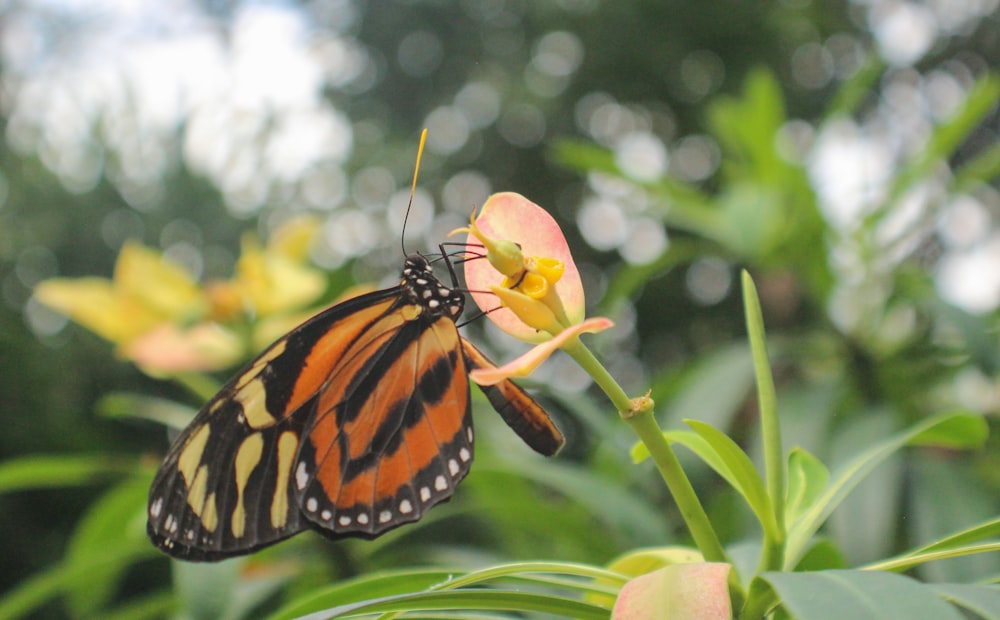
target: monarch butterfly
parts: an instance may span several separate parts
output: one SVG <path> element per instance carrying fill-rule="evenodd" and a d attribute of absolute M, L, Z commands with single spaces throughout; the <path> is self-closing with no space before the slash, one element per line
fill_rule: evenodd
<path fill-rule="evenodd" d="M 440 282 L 423 255 L 407 256 L 399 285 L 357 297 L 324 310 L 272 344 L 228 382 L 202 409 L 173 443 L 152 484 L 149 497 L 147 531 L 154 544 L 173 557 L 193 561 L 213 561 L 246 554 L 311 528 L 329 537 L 358 536 L 372 538 L 405 523 L 419 520 L 433 505 L 449 499 L 470 468 L 473 457 L 473 431 L 468 370 L 493 365 L 483 353 L 460 335 L 456 323 L 464 308 L 464 294 Z M 547 456 L 558 451 L 565 439 L 541 406 L 516 384 L 508 381 L 482 388 L 503 419 L 531 448 Z"/>

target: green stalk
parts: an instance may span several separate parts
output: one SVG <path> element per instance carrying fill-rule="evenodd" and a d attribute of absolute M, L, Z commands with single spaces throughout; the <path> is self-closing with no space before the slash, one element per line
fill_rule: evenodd
<path fill-rule="evenodd" d="M 633 430 L 648 450 L 660 474 L 667 486 L 697 547 L 706 561 L 730 563 L 704 509 L 670 445 L 666 440 L 653 413 L 654 405 L 652 399 L 645 397 L 630 399 L 621 387 L 588 348 L 577 337 L 562 348 L 583 368 L 590 374 L 616 407 L 621 417 Z M 734 609 L 738 608 L 743 598 L 742 590 L 733 571 L 730 580 L 730 591 Z"/>

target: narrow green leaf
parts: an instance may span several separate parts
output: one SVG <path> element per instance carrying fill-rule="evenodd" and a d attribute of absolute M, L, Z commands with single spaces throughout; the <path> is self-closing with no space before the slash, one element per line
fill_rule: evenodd
<path fill-rule="evenodd" d="M 117 544 L 125 537 L 137 545 L 147 544 L 144 525 L 145 517 L 145 503 L 152 475 L 134 477 L 125 481 L 104 494 L 89 506 L 86 512 L 78 522 L 65 554 L 65 564 L 72 565 L 92 566 L 99 565 L 108 547 Z M 110 601 L 128 564 L 108 564 L 105 568 L 89 570 L 87 581 L 72 585 L 67 592 L 67 605 L 76 617 L 92 616 Z"/>
<path fill-rule="evenodd" d="M 949 423 L 933 425 L 920 432 L 906 443 L 912 446 L 929 446 L 953 449 L 974 449 L 984 446 L 989 434 L 989 426 L 983 417 L 971 411 L 956 411 L 947 415 L 954 416 Z"/>
<path fill-rule="evenodd" d="M 761 433 L 763 444 L 766 490 L 775 526 L 773 531 L 764 528 L 767 535 L 777 534 L 779 538 L 766 540 L 763 568 L 772 569 L 780 568 L 785 528 L 785 495 L 786 491 L 783 449 L 777 409 L 777 399 L 767 351 L 765 329 L 760 303 L 754 282 L 746 270 L 741 273 L 746 325 L 753 358 L 757 388 Z"/>
<path fill-rule="evenodd" d="M 1000 98 L 1000 79 L 993 75 L 988 74 L 977 81 L 969 91 L 961 106 L 949 119 L 935 127 L 925 148 L 919 150 L 915 156 L 896 176 L 885 206 L 872 216 L 876 220 L 885 215 L 890 207 L 915 183 L 924 178 L 932 167 L 938 162 L 949 159 L 965 139 L 995 106 Z"/>
<path fill-rule="evenodd" d="M 195 410 L 188 406 L 169 400 L 146 395 L 123 392 L 115 392 L 106 395 L 99 400 L 96 406 L 97 413 L 102 416 L 112 418 L 125 418 L 149 420 L 173 429 L 182 429 L 190 423 L 194 416 Z"/>
<path fill-rule="evenodd" d="M 865 567 L 867 569 L 902 571 L 927 562 L 955 557 L 962 557 L 996 550 L 1000 543 L 975 544 L 982 540 L 1000 537 L 1000 516 L 952 534 L 934 542 L 892 558 L 882 560 Z"/>
<path fill-rule="evenodd" d="M 323 609 L 425 590 L 464 572 L 460 570 L 432 569 L 403 569 L 405 570 L 384 571 L 364 575 L 337 583 L 331 586 L 314 591 L 289 602 L 280 609 L 268 617 L 268 620 L 291 620 Z"/>
<path fill-rule="evenodd" d="M 786 512 L 786 521 L 792 523 L 807 509 L 812 506 L 828 483 L 829 477 L 829 472 L 826 466 L 817 458 L 804 449 L 797 447 L 791 450 L 788 457 L 788 482 Z"/>
<path fill-rule="evenodd" d="M 953 191 L 957 193 L 961 193 L 970 191 L 981 185 L 990 183 L 1000 176 L 1000 143 L 995 143 L 984 149 L 974 157 L 958 167 L 955 171 L 952 183 Z"/>
<path fill-rule="evenodd" d="M 983 585 L 940 583 L 928 584 L 940 596 L 945 600 L 969 610 L 977 614 L 984 620 L 1000 620 L 1000 586 L 994 585 Z"/>
<path fill-rule="evenodd" d="M 724 433 L 698 420 L 684 420 L 688 425 L 705 440 L 724 463 L 732 474 L 732 479 L 736 483 L 734 488 L 743 496 L 767 533 L 773 537 L 778 538 L 777 525 L 770 500 L 763 482 L 750 459 L 736 443 Z"/>
<path fill-rule="evenodd" d="M 824 114 L 825 120 L 837 117 L 853 115 L 861 103 L 871 94 L 875 84 L 884 72 L 886 66 L 876 49 L 872 51 L 856 71 L 846 80 L 842 84 L 832 98 L 830 104 Z"/>
<path fill-rule="evenodd" d="M 876 571 L 833 570 L 803 573 L 769 572 L 761 575 L 776 591 L 784 608 L 792 617 L 813 620 L 883 620 L 887 618 L 905 618 L 909 620 L 961 620 L 963 615 L 939 597 L 933 588 L 904 576 Z"/>
<path fill-rule="evenodd" d="M 55 598 L 68 589 L 75 587 L 86 582 L 92 572 L 106 570 L 110 567 L 126 565 L 141 560 L 157 556 L 156 550 L 148 543 L 140 545 L 129 544 L 107 547 L 103 556 L 90 558 L 90 562 L 61 563 L 32 576 L 4 594 L 0 601 L 0 618 L 15 618 L 27 615 L 36 608 L 48 601 Z"/>
<path fill-rule="evenodd" d="M 103 611 L 100 616 L 104 620 L 156 620 L 173 616 L 177 606 L 176 599 L 172 591 L 162 591 L 138 599 L 134 599 L 118 607 Z"/>
<path fill-rule="evenodd" d="M 436 611 L 501 611 L 534 612 L 569 618 L 607 620 L 610 611 L 607 607 L 557 595 L 497 589 L 466 589 L 462 590 L 432 591 L 395 596 L 337 607 L 305 616 L 301 620 L 317 620 L 363 614 L 394 612 Z"/>
<path fill-rule="evenodd" d="M 918 553 L 943 550 L 983 540 L 989 538 L 995 538 L 1000 537 L 1000 516 L 952 534 L 918 549 L 912 553 Z"/>
<path fill-rule="evenodd" d="M 832 512 L 869 472 L 898 450 L 920 437 L 920 445 L 934 445 L 932 440 L 939 439 L 947 443 L 957 437 L 968 436 L 968 429 L 978 425 L 982 417 L 967 413 L 950 413 L 936 416 L 876 444 L 847 462 L 837 473 L 827 488 L 812 506 L 790 527 L 786 550 L 785 568 L 794 566 L 800 558 L 809 540 L 822 525 Z"/>
<path fill-rule="evenodd" d="M 103 482 L 120 475 L 141 469 L 133 457 L 110 457 L 106 455 L 63 455 L 61 456 L 29 456 L 11 460 L 0 464 L 0 493 L 31 489 L 75 486 Z"/>

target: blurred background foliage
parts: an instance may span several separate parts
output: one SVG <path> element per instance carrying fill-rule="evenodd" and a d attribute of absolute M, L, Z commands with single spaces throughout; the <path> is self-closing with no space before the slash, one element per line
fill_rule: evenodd
<path fill-rule="evenodd" d="M 151 407 L 198 406 L 199 400 L 174 383 L 151 379 L 115 356 L 111 346 L 33 299 L 35 285 L 51 277 L 108 276 L 126 239 L 156 248 L 204 282 L 231 277 L 245 232 L 266 238 L 296 215 L 313 214 L 322 224 L 309 260 L 328 274 L 327 302 L 352 283 L 383 285 L 399 277 L 399 236 L 419 129 L 430 131 L 406 242 L 408 250 L 433 251 L 493 191 L 516 190 L 549 209 L 562 221 L 578 259 L 593 312 L 613 316 L 618 328 L 593 340 L 615 376 L 638 395 L 651 387 L 665 428 L 687 417 L 708 421 L 750 446 L 756 433 L 752 377 L 735 274 L 747 267 L 758 282 L 768 326 L 787 443 L 805 447 L 833 465 L 908 423 L 941 411 L 966 408 L 995 417 L 1000 407 L 998 317 L 1000 270 L 997 116 L 1000 15 L 996 0 L 737 1 L 461 0 L 140 3 L 0 0 L 0 454 L 10 464 L 0 477 L 0 592 L 31 582 L 39 601 L 68 588 L 66 600 L 40 606 L 42 616 L 84 616 L 125 603 L 140 618 L 174 609 L 167 566 L 144 541 L 142 510 L 149 479 L 167 445 L 162 425 L 146 421 Z M 503 559 L 544 558 L 602 563 L 635 546 L 687 542 L 652 467 L 630 465 L 628 431 L 567 359 L 555 359 L 534 378 L 571 439 L 564 456 L 551 462 L 533 458 L 485 407 L 478 415 L 477 466 L 454 500 L 421 522 L 371 542 L 290 542 L 250 562 L 262 570 L 231 575 L 247 606 L 273 596 L 280 585 L 292 594 L 370 569 L 436 562 L 465 567 Z M 847 566 L 869 561 L 998 514 L 1000 454 L 995 440 L 983 453 L 912 452 L 881 469 L 834 516 L 827 531 Z M 693 479 L 725 543 L 736 544 L 753 533 L 752 522 L 714 477 L 691 461 Z M 1000 569 L 996 554 L 924 567 L 922 578 L 968 580 Z M 515 346 L 479 322 L 469 330 L 499 357 L 512 355 Z M 204 584 L 189 567 L 175 574 L 183 597 Z"/>

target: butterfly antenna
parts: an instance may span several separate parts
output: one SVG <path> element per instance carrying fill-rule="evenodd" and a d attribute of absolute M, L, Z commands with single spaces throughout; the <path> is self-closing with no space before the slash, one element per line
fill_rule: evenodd
<path fill-rule="evenodd" d="M 425 144 L 428 129 L 424 128 L 421 134 L 412 180 L 411 189 L 404 219 L 401 235 L 401 246 L 404 256 L 408 256 L 405 246 L 405 232 L 409 214 L 411 209 L 416 187 L 422 154 Z"/>

